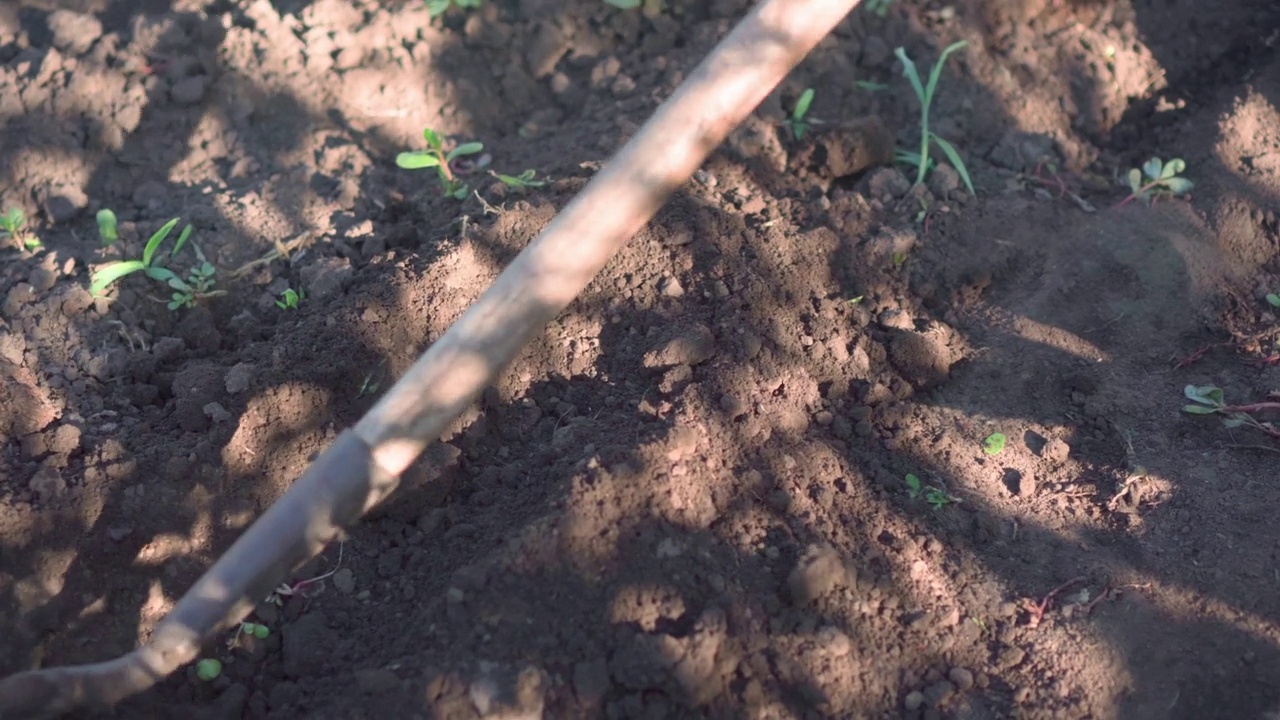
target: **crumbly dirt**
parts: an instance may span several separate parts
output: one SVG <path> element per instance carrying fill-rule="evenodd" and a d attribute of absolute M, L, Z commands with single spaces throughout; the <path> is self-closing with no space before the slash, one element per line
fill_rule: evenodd
<path fill-rule="evenodd" d="M 855 10 L 408 476 L 403 489 L 296 578 L 327 577 L 254 613 L 271 634 L 208 647 L 225 669 L 213 683 L 183 674 L 99 717 L 146 718 L 1259 718 L 1280 706 L 1280 541 L 1276 441 L 1260 431 L 1182 412 L 1184 386 L 1218 385 L 1230 403 L 1266 402 L 1280 387 L 1279 322 L 1265 295 L 1280 292 L 1280 7 L 1270 0 L 1238 0 L 1208 9 L 1193 0 L 960 0 L 952 4 L 896 0 L 885 15 Z M 0 249 L 0 672 L 107 659 L 130 650 L 228 544 L 467 307 L 745 12 L 744 0 L 676 1 L 651 16 L 592 1 L 496 0 L 431 21 L 422 3 L 331 0 L 21 0 L 0 4 L 0 209 L 23 208 L 31 231 Z M 201 255 L 216 267 L 218 295 L 170 312 L 168 288 L 135 274 L 96 299 L 87 290 L 93 266 L 139 255 L 146 238 L 171 216 L 193 225 L 192 241 L 167 263 L 185 273 Z M 921 187 L 891 151 L 918 147 L 918 108 L 892 50 L 902 45 L 925 72 L 947 43 L 968 39 L 943 72 L 931 126 L 963 154 L 977 194 L 943 166 Z M 484 144 L 490 165 L 464 175 L 478 195 L 442 198 L 428 175 L 397 169 L 395 153 L 420 146 L 423 126 Z M 1186 159 L 1190 198 L 1123 204 L 1125 173 L 1153 155 Z M 804 87 L 816 88 L 811 131 L 797 142 L 780 123 Z M 517 193 L 488 176 L 531 168 L 551 183 Z M 93 217 L 104 206 L 119 214 L 121 241 L 103 248 Z M 307 293 L 296 310 L 275 306 L 286 287 Z M 996 455 L 982 446 L 993 432 L 1008 438 Z"/>

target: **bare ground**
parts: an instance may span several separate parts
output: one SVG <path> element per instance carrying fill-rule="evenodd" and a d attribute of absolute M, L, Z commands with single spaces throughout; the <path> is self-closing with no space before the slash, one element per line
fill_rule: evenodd
<path fill-rule="evenodd" d="M 856 10 L 410 475 L 402 491 L 297 579 L 335 573 L 255 615 L 272 634 L 207 649 L 225 668 L 216 682 L 178 676 L 105 716 L 186 718 L 545 717 L 1259 718 L 1280 705 L 1280 579 L 1275 442 L 1264 433 L 1182 413 L 1184 385 L 1218 385 L 1231 403 L 1261 402 L 1280 389 L 1276 317 L 1265 296 L 1279 291 L 1280 9 L 1267 0 L 1226 3 L 961 0 L 953 5 L 897 0 L 885 15 Z M 744 2 L 675 3 L 653 18 L 594 2 L 496 1 L 432 22 L 419 2 L 25 0 L 0 7 L 0 209 L 23 208 L 38 248 L 11 237 L 0 270 L 0 672 L 110 658 L 132 648 L 211 561 L 457 317 L 746 10 Z M 194 225 L 193 241 L 171 264 L 186 270 L 201 250 L 226 293 L 173 312 L 160 285 L 132 276 L 99 300 L 86 291 L 91 266 L 139 255 L 144 238 L 172 216 Z M 956 39 L 969 41 L 944 70 L 932 126 L 963 153 L 977 197 L 944 168 L 916 189 L 890 151 L 918 144 L 918 109 L 891 50 L 901 45 L 925 68 Z M 550 185 L 518 194 L 477 170 L 465 202 L 442 197 L 424 175 L 397 169 L 394 154 L 420 145 L 423 126 L 485 144 L 494 170 L 551 176 Z M 1120 206 L 1124 173 L 1153 155 L 1186 159 L 1191 198 Z M 779 125 L 804 87 L 815 87 L 814 129 L 798 142 Z M 118 212 L 124 241 L 103 249 L 93 218 L 102 206 Z M 308 294 L 295 311 L 274 304 L 286 287 Z M 997 455 L 982 448 L 996 431 L 1009 441 Z"/>

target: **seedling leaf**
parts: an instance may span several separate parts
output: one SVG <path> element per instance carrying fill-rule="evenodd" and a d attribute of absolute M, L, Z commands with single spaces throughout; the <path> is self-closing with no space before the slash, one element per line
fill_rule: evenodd
<path fill-rule="evenodd" d="M 1201 405 L 1183 405 L 1183 411 L 1190 414 L 1207 415 L 1216 413 L 1217 409 L 1211 406 Z"/>
<path fill-rule="evenodd" d="M 815 95 L 813 88 L 806 88 L 802 93 L 797 101 L 792 114 L 793 120 L 799 121 L 803 119 L 807 113 Z"/>
<path fill-rule="evenodd" d="M 1129 186 L 1132 192 L 1136 194 L 1142 190 L 1142 172 L 1137 168 L 1131 168 L 1127 176 Z"/>
<path fill-rule="evenodd" d="M 950 142 L 939 136 L 931 133 L 933 139 L 939 146 L 959 175 L 971 195 L 976 195 L 975 191 L 966 167 L 963 161 L 954 147 Z"/>
<path fill-rule="evenodd" d="M 435 155 L 422 151 L 409 151 L 399 153 L 396 158 L 396 164 L 403 169 L 414 170 L 440 166 L 439 160 Z"/>
<path fill-rule="evenodd" d="M 142 262 L 144 266 L 151 267 L 153 257 L 157 249 L 172 229 L 179 222 L 179 218 L 174 217 L 153 234 L 144 248 Z"/>
<path fill-rule="evenodd" d="M 129 261 L 116 261 L 103 266 L 93 274 L 94 278 L 90 287 L 91 294 L 97 296 L 107 287 L 118 280 L 134 272 L 145 270 L 146 266 L 140 261 L 133 260 Z"/>
<path fill-rule="evenodd" d="M 1280 308 L 1280 295 L 1272 293 L 1266 295 L 1266 299 L 1269 304 L 1273 307 Z"/>
<path fill-rule="evenodd" d="M 1170 192 L 1175 195 L 1181 195 L 1190 191 L 1194 186 L 1193 182 L 1184 178 L 1178 177 L 1170 177 L 1161 180 L 1161 184 Z"/>
<path fill-rule="evenodd" d="M 605 0 L 606 3 L 615 7 L 622 9 L 634 9 L 640 7 L 642 0 Z"/>
<path fill-rule="evenodd" d="M 1161 174 L 1163 165 L 1162 160 L 1158 157 L 1152 157 L 1142 167 L 1143 174 L 1148 178 L 1154 180 L 1162 178 Z"/>
<path fill-rule="evenodd" d="M 985 454 L 994 456 L 1000 453 L 1006 447 L 1007 439 L 1005 435 L 997 432 L 990 435 L 983 440 L 983 450 Z"/>
<path fill-rule="evenodd" d="M 118 240 L 118 225 L 117 218 L 113 211 L 107 208 L 103 208 L 96 213 L 96 218 L 100 235 L 103 245 L 110 245 Z"/>
<path fill-rule="evenodd" d="M 1225 405 L 1225 397 L 1224 392 L 1221 388 L 1214 386 L 1201 386 L 1187 385 L 1184 389 L 1184 393 L 1185 397 L 1195 402 L 1216 407 L 1220 407 Z"/>
<path fill-rule="evenodd" d="M 196 674 L 199 679 L 206 682 L 214 680 L 221 674 L 222 665 L 219 660 L 212 658 L 205 658 L 198 662 L 196 669 Z"/>
<path fill-rule="evenodd" d="M 480 153 L 484 147 L 482 143 L 478 142 L 471 142 L 460 145 L 451 151 L 446 156 L 446 160 L 451 160 L 459 156 Z"/>
<path fill-rule="evenodd" d="M 187 224 L 181 232 L 170 253 L 170 257 L 174 257 L 185 244 L 194 230 L 191 224 Z"/>
<path fill-rule="evenodd" d="M 907 485 L 909 497 L 913 499 L 917 498 L 920 494 L 921 490 L 921 481 L 916 475 L 908 473 L 905 477 L 905 484 Z"/>

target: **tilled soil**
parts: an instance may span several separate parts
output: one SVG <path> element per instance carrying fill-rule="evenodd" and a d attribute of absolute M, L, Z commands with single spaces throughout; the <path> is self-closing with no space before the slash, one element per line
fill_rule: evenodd
<path fill-rule="evenodd" d="M 1275 440 L 1259 430 L 1183 413 L 1185 385 L 1221 387 L 1229 403 L 1275 401 L 1280 323 L 1265 296 L 1280 292 L 1280 8 L 1272 2 L 961 0 L 951 5 L 897 0 L 883 13 L 856 9 L 408 476 L 402 490 L 295 579 L 324 576 L 254 613 L 268 637 L 237 636 L 206 650 L 224 669 L 212 683 L 186 673 L 98 718 L 277 718 L 1258 718 L 1280 706 L 1280 579 Z M 227 545 L 473 301 L 747 10 L 745 1 L 672 2 L 659 13 L 627 12 L 593 1 L 495 0 L 431 20 L 423 3 L 326 0 L 21 0 L 0 5 L 0 207 L 24 209 L 30 227 L 0 250 L 0 672 L 109 659 L 133 648 Z M 169 311 L 169 288 L 134 274 L 97 299 L 87 291 L 92 267 L 140 255 L 146 238 L 173 216 L 194 227 L 189 244 L 164 262 L 182 272 L 209 261 L 220 293 Z M 977 195 L 946 165 L 920 185 L 892 151 L 919 147 L 919 109 L 892 50 L 902 46 L 926 73 L 944 46 L 966 40 L 942 73 L 931 126 L 962 153 Z M 475 194 L 444 198 L 427 175 L 396 168 L 395 153 L 421 146 L 423 126 L 484 145 L 489 165 L 465 175 Z M 1124 204 L 1126 173 L 1152 156 L 1185 158 L 1190 197 Z M 811 130 L 797 141 L 781 123 L 804 87 L 815 88 Z M 104 206 L 118 213 L 122 240 L 104 248 L 93 217 Z M 494 180 L 532 168 L 550 183 L 521 192 Z M 276 306 L 285 288 L 306 292 L 296 309 Z M 993 432 L 1008 439 L 1000 452 L 983 450 Z"/>

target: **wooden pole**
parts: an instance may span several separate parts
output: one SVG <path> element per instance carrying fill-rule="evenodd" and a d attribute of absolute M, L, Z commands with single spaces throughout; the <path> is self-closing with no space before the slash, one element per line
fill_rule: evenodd
<path fill-rule="evenodd" d="M 0 719 L 52 718 L 82 707 L 111 705 L 147 689 L 197 657 L 202 646 L 230 625 L 240 621 L 301 563 L 311 558 L 398 485 L 399 476 L 481 393 L 545 324 L 566 308 L 617 251 L 697 169 L 710 154 L 853 7 L 859 0 L 764 0 L 748 14 L 631 139 L 448 331 L 441 336 L 355 427 L 343 433 L 266 513 L 258 519 L 180 600 L 143 647 L 104 663 L 23 672 L 0 681 Z"/>

